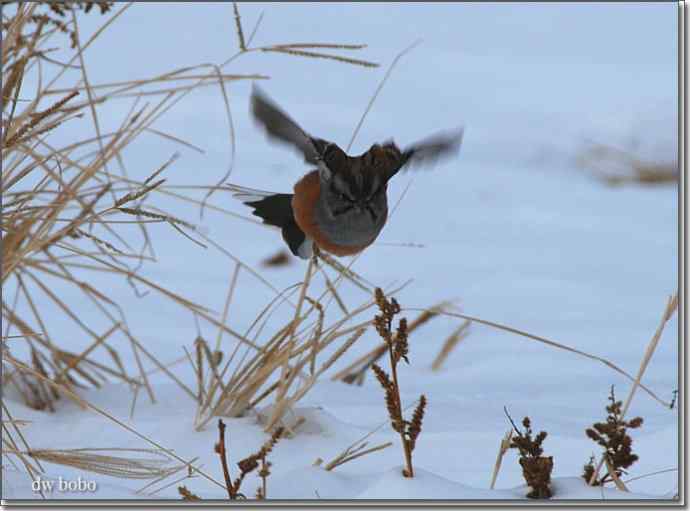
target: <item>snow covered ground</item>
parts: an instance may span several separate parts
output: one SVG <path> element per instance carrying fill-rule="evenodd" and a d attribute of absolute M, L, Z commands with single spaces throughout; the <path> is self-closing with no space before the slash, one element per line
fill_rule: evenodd
<path fill-rule="evenodd" d="M 677 148 L 675 4 L 249 4 L 239 5 L 246 26 L 251 27 L 261 11 L 266 13 L 254 44 L 301 42 L 367 43 L 369 47 L 357 56 L 382 63 L 377 71 L 327 61 L 271 54 L 246 55 L 225 71 L 269 74 L 262 87 L 310 132 L 346 145 L 371 95 L 395 54 L 419 38 L 424 41 L 400 61 L 366 120 L 351 152 L 358 154 L 374 142 L 394 137 L 402 146 L 443 128 L 467 127 L 461 157 L 427 172 L 399 176 L 389 186 L 393 202 L 411 185 L 378 241 L 355 262 L 354 270 L 379 286 L 415 279 L 396 296 L 403 307 L 421 308 L 455 298 L 466 314 L 518 328 L 607 359 L 634 375 L 669 297 L 677 289 L 677 189 L 672 186 L 607 188 L 577 168 L 571 159 L 586 138 L 635 150 L 655 160 L 673 160 Z M 544 453 L 554 457 L 553 486 L 556 499 L 672 499 L 678 489 L 678 439 L 678 415 L 638 390 L 628 415 L 644 417 L 644 426 L 631 432 L 639 459 L 627 478 L 665 471 L 629 482 L 631 493 L 585 486 L 578 475 L 597 447 L 583 430 L 603 418 L 610 384 L 624 400 L 630 383 L 603 364 L 477 323 L 438 373 L 429 366 L 459 319 L 440 317 L 410 336 L 410 365 L 400 367 L 403 403 L 410 404 L 423 392 L 430 403 L 414 457 L 415 480 L 402 478 L 399 439 L 386 423 L 369 438 L 370 446 L 391 440 L 395 445 L 329 471 L 312 465 L 318 457 L 327 461 L 387 420 L 381 387 L 370 374 L 361 387 L 323 379 L 298 404 L 307 421 L 294 437 L 280 441 L 270 456 L 273 465 L 267 491 L 270 499 L 521 499 L 527 493 L 515 452 L 506 455 L 494 490 L 488 489 L 500 439 L 509 428 L 502 407 L 507 406 L 516 421 L 529 414 L 536 430 L 548 430 Z M 135 4 L 86 53 L 92 84 L 151 76 L 175 68 L 205 62 L 220 63 L 237 51 L 231 4 Z M 231 159 L 227 124 L 219 89 L 213 86 L 190 94 L 155 126 L 204 148 L 203 155 L 153 136 L 140 139 L 124 157 L 130 173 L 145 178 L 176 150 L 183 155 L 166 173 L 168 184 L 212 185 L 226 172 Z M 161 374 L 154 375 L 156 405 L 141 394 L 131 419 L 129 389 L 115 385 L 83 392 L 83 397 L 187 460 L 197 457 L 204 470 L 218 480 L 223 479 L 213 446 L 218 436 L 213 422 L 201 433 L 193 429 L 195 402 Z M 145 266 L 142 274 L 215 311 L 222 310 L 234 264 L 216 249 L 203 250 L 163 224 L 150 229 L 159 261 Z M 10 394 L 4 397 L 14 417 L 34 421 L 22 429 L 32 448 L 151 447 L 105 418 L 63 400 L 56 414 L 33 412 Z M 231 182 L 272 191 L 287 191 L 307 169 L 293 153 L 270 145 L 248 116 L 249 82 L 236 82 L 229 87 L 238 145 Z M 160 360 L 173 361 L 190 349 L 197 333 L 193 316 L 155 294 L 136 299 L 127 283 L 95 275 L 93 282 L 124 303 L 131 328 Z M 202 222 L 207 234 L 282 290 L 305 275 L 302 261 L 280 269 L 261 269 L 259 262 L 282 246 L 278 233 L 255 224 L 207 211 Z M 176 484 L 153 495 L 134 492 L 147 482 L 119 479 L 47 464 L 45 478 L 96 480 L 97 492 L 49 494 L 54 498 L 178 498 Z M 643 382 L 667 401 L 678 386 L 678 323 L 669 322 Z M 243 332 L 274 294 L 246 272 L 241 272 L 228 323 Z M 254 416 L 226 420 L 230 459 L 236 461 L 257 449 L 267 438 Z M 26 475 L 3 469 L 3 498 L 37 498 Z M 130 107 L 129 99 L 104 104 L 100 111 L 102 125 L 117 126 Z M 198 476 L 183 483 L 202 498 L 225 498 L 224 490 Z M 381 342 L 371 330 L 333 370 L 337 371 Z M 183 218 L 198 222 L 198 211 L 157 195 L 149 203 L 172 208 Z M 341 294 L 351 307 L 368 298 L 361 290 L 344 283 Z M 64 322 L 65 345 L 76 352 L 88 345 Z M 211 201 L 246 216 L 244 207 L 218 192 Z M 185 381 L 194 381 L 187 363 L 175 369 Z M 101 20 L 87 16 L 83 31 L 93 30 Z M 252 496 L 259 481 L 252 476 L 244 484 Z M 123 362 L 135 363 L 122 338 Z M 204 325 L 203 336 L 215 340 L 216 330 Z M 275 319 L 285 321 L 293 313 L 286 307 Z M 229 352 L 235 345 L 224 337 L 222 349 Z M 82 318 L 96 317 L 86 307 Z"/>

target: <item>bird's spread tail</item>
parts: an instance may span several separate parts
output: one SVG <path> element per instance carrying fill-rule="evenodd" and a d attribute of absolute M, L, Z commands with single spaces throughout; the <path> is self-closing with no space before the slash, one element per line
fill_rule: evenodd
<path fill-rule="evenodd" d="M 273 193 L 232 185 L 228 185 L 234 197 L 253 209 L 253 214 L 262 219 L 264 223 L 280 228 L 284 239 L 293 254 L 302 258 L 307 258 L 311 256 L 311 241 L 307 239 L 304 233 L 298 226 L 295 221 L 292 206 L 292 194 Z"/>

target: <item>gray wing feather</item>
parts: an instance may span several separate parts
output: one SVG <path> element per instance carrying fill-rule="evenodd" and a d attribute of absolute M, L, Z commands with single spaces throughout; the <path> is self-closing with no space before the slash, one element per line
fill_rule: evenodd
<path fill-rule="evenodd" d="M 464 132 L 464 128 L 455 131 L 438 133 L 414 144 L 407 148 L 402 154 L 402 166 L 409 165 L 413 166 L 434 164 L 439 159 L 455 155 L 458 153 L 462 143 Z"/>
<path fill-rule="evenodd" d="M 264 128 L 269 137 L 294 147 L 304 156 L 306 163 L 317 164 L 323 149 L 323 141 L 313 138 L 309 135 L 258 87 L 255 84 L 252 91 L 251 110 L 254 117 Z"/>

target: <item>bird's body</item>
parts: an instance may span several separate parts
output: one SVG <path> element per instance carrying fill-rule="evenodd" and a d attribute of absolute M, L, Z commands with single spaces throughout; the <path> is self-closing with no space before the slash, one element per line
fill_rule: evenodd
<path fill-rule="evenodd" d="M 355 255 L 373 243 L 386 223 L 388 211 L 387 198 L 387 182 L 408 162 L 432 160 L 460 147 L 462 131 L 452 136 L 436 136 L 402 152 L 393 141 L 381 145 L 376 144 L 360 156 L 349 156 L 335 144 L 308 135 L 272 102 L 255 88 L 252 98 L 252 112 L 271 137 L 292 145 L 302 153 L 307 163 L 317 164 L 317 168 L 304 176 L 294 185 L 294 194 L 278 194 L 229 185 L 235 196 L 254 209 L 253 213 L 266 223 L 281 228 L 284 239 L 294 254 L 303 258 L 311 257 L 314 243 L 320 249 L 338 256 Z"/>
<path fill-rule="evenodd" d="M 385 224 L 387 217 L 387 201 L 384 193 L 376 208 L 371 205 L 367 211 L 366 206 L 354 206 L 346 211 L 345 206 L 334 211 L 326 205 L 326 194 L 322 193 L 318 171 L 315 170 L 309 173 L 296 183 L 292 200 L 293 214 L 297 224 L 307 237 L 315 242 L 319 248 L 338 256 L 354 255 L 370 245 L 376 238 Z"/>

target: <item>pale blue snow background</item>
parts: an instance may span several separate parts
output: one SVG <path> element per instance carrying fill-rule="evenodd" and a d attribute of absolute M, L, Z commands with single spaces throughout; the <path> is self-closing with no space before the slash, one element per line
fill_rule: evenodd
<path fill-rule="evenodd" d="M 415 279 L 397 298 L 406 307 L 426 307 L 448 298 L 458 298 L 464 312 L 543 336 L 609 359 L 634 375 L 668 297 L 677 287 L 677 198 L 675 186 L 607 188 L 574 166 L 572 156 L 586 139 L 629 148 L 656 160 L 674 160 L 677 148 L 676 4 L 570 4 L 253 3 L 239 5 L 247 33 L 263 10 L 265 17 L 253 45 L 298 42 L 368 43 L 368 48 L 351 56 L 382 63 L 374 70 L 321 60 L 262 53 L 243 55 L 224 70 L 229 73 L 260 73 L 272 76 L 260 85 L 309 132 L 346 146 L 370 97 L 395 55 L 420 37 L 424 41 L 399 62 L 365 122 L 352 151 L 359 154 L 373 143 L 392 137 L 403 146 L 440 129 L 466 126 L 461 156 L 430 171 L 397 176 L 388 190 L 394 202 L 411 181 L 411 187 L 379 239 L 357 262 L 353 269 L 378 285 Z M 427 369 L 457 320 L 438 319 L 411 337 L 411 366 L 403 368 L 403 386 L 408 403 L 424 391 L 430 399 L 427 434 L 440 453 L 454 448 L 464 464 L 445 468 L 445 477 L 486 488 L 499 440 L 507 428 L 502 408 L 506 404 L 517 419 L 529 414 L 537 426 L 553 433 L 549 447 L 557 458 L 556 474 L 576 476 L 595 446 L 582 435 L 585 426 L 601 418 L 609 385 L 615 384 L 622 399 L 629 388 L 627 382 L 602 364 L 479 325 L 451 356 L 440 374 Z M 238 50 L 231 4 L 141 4 L 134 5 L 85 54 L 92 83 L 149 77 L 183 66 L 222 62 Z M 142 137 L 124 154 L 128 172 L 143 179 L 178 150 L 183 156 L 165 172 L 169 184 L 213 185 L 229 168 L 230 150 L 227 121 L 217 85 L 192 93 L 153 126 L 203 147 L 204 156 L 154 136 Z M 234 264 L 213 248 L 204 251 L 164 224 L 150 227 L 158 262 L 146 265 L 142 274 L 216 311 L 221 311 Z M 228 85 L 238 148 L 231 182 L 272 191 L 287 191 L 308 168 L 290 151 L 270 145 L 248 116 L 249 81 Z M 163 361 L 181 357 L 197 335 L 193 316 L 152 293 L 138 300 L 126 283 L 96 276 L 111 295 L 129 302 L 130 327 Z M 299 281 L 305 272 L 302 261 L 282 269 L 260 270 L 259 262 L 283 246 L 277 232 L 207 211 L 202 223 L 214 239 L 281 289 Z M 322 406 L 343 421 L 366 428 L 385 420 L 378 383 L 368 377 L 364 389 L 333 391 L 330 384 L 309 394 L 304 402 Z M 674 428 L 678 416 L 639 392 L 629 413 L 646 417 L 640 435 L 662 432 L 647 444 L 649 464 L 638 467 L 643 473 L 675 466 Z M 677 386 L 677 321 L 671 320 L 644 379 L 666 401 Z M 273 293 L 243 271 L 230 313 L 229 326 L 243 332 Z M 115 100 L 99 108 L 104 131 L 120 124 L 132 100 Z M 157 195 L 147 200 L 197 223 L 198 211 Z M 673 490 L 675 473 L 640 481 L 642 489 L 658 494 Z M 500 475 L 499 488 L 520 484 L 519 468 L 515 462 Z M 220 191 L 211 202 L 245 215 L 249 211 Z M 72 325 L 64 319 L 65 343 L 77 351 L 89 341 L 73 337 Z M 372 332 L 346 358 L 349 362 L 378 343 Z M 342 293 L 353 307 L 366 299 L 362 292 L 346 284 Z M 435 451 L 430 447 L 419 452 L 422 466 L 433 471 Z M 98 16 L 83 17 L 83 38 L 101 22 Z M 215 329 L 204 327 L 204 335 L 215 342 Z M 561 436 L 582 446 L 575 453 Z M 133 363 L 123 338 L 123 359 Z M 385 245 L 412 242 L 425 248 Z"/>

